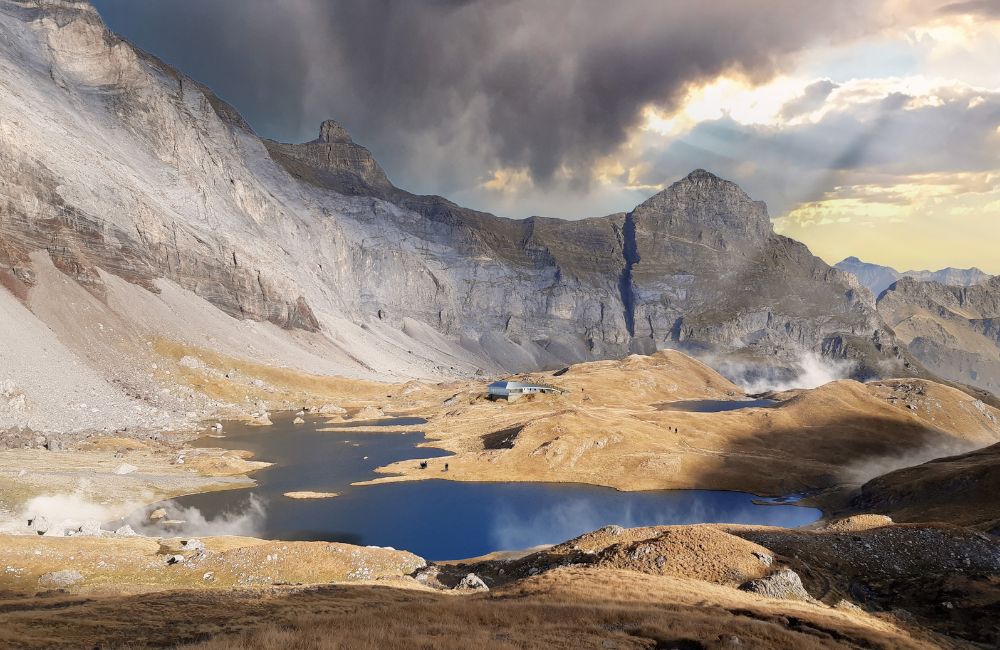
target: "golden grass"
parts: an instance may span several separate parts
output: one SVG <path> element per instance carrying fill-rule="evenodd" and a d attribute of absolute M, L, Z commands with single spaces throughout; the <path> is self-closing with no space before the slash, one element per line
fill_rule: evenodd
<path fill-rule="evenodd" d="M 429 421 L 425 428 L 429 442 L 456 454 L 445 461 L 431 461 L 432 468 L 449 462 L 449 480 L 579 482 L 629 490 L 702 488 L 736 490 L 770 496 L 856 485 L 878 472 L 946 450 L 987 445 L 1000 440 L 1000 410 L 974 405 L 974 399 L 955 389 L 924 380 L 893 380 L 869 384 L 841 380 L 816 389 L 788 392 L 778 408 L 752 408 L 721 412 L 689 412 L 657 408 L 664 403 L 691 400 L 727 400 L 744 398 L 738 388 L 703 364 L 675 351 L 662 351 L 650 356 L 575 365 L 559 377 L 536 373 L 526 378 L 545 381 L 563 389 L 563 394 L 529 396 L 512 403 L 487 401 L 483 385 L 470 385 L 450 401 L 422 412 Z M 406 460 L 378 469 L 387 476 L 369 482 L 416 480 L 442 474 L 422 471 L 416 461 Z M 517 429 L 510 448 L 488 449 L 492 434 Z"/>
<path fill-rule="evenodd" d="M 0 566 L 11 568 L 0 573 L 0 592 L 30 595 L 39 590 L 39 577 L 50 571 L 77 570 L 83 579 L 67 588 L 74 594 L 101 594 L 137 593 L 176 589 L 223 590 L 244 587 L 269 587 L 274 584 L 315 584 L 396 578 L 410 573 L 424 564 L 422 560 L 407 552 L 334 543 L 269 541 L 242 537 L 202 537 L 207 553 L 203 555 L 181 549 L 181 538 L 169 540 L 141 537 L 113 538 L 76 537 L 42 537 L 24 535 L 20 536 L 0 536 Z M 184 555 L 185 562 L 168 566 L 167 557 L 174 554 Z"/>
<path fill-rule="evenodd" d="M 153 339 L 154 350 L 161 356 L 176 362 L 186 356 L 197 358 L 209 368 L 223 374 L 221 378 L 215 373 L 207 373 L 200 369 L 177 365 L 177 370 L 185 384 L 214 399 L 237 403 L 257 400 L 280 401 L 319 405 L 326 401 L 336 402 L 365 403 L 383 400 L 397 388 L 391 384 L 332 376 L 315 375 L 285 368 L 280 368 L 220 354 L 214 351 L 158 337 Z M 235 369 L 244 377 L 262 380 L 267 386 L 257 387 L 244 381 L 238 382 L 225 379 L 224 374 Z"/>
<path fill-rule="evenodd" d="M 26 648 L 75 647 L 156 647 L 195 642 L 195 647 L 204 650 L 307 648 L 311 649 L 510 648 L 731 648 L 735 636 L 744 648 L 929 648 L 934 646 L 885 621 L 863 614 L 798 603 L 765 600 L 733 589 L 675 577 L 650 576 L 626 571 L 569 568 L 556 570 L 490 594 L 465 597 L 376 586 L 344 586 L 265 593 L 232 592 L 224 594 L 180 592 L 135 597 L 55 602 L 49 599 L 22 601 L 17 608 L 0 608 L 0 644 Z"/>

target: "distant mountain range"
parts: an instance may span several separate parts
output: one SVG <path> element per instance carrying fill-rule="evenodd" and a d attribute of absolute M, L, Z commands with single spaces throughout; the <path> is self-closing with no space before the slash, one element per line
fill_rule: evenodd
<path fill-rule="evenodd" d="M 907 277 L 922 281 L 936 282 L 944 285 L 965 287 L 983 284 L 989 280 L 992 276 L 977 268 L 960 269 L 950 267 L 934 271 L 927 270 L 917 271 L 913 270 L 901 272 L 891 267 L 865 262 L 856 257 L 851 256 L 836 264 L 835 267 L 854 275 L 877 296 L 899 279 Z"/>

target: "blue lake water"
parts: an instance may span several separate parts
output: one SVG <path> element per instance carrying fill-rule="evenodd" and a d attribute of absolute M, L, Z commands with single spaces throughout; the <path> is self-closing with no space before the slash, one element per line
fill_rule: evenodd
<path fill-rule="evenodd" d="M 179 509 L 197 508 L 205 519 L 238 518 L 250 511 L 256 517 L 254 534 L 271 539 L 341 541 L 355 544 L 385 546 L 408 550 L 433 561 L 472 557 L 499 550 L 513 550 L 560 542 L 605 525 L 637 526 L 713 522 L 765 524 L 792 527 L 813 522 L 821 514 L 815 509 L 786 505 L 754 505 L 754 495 L 732 492 L 697 490 L 626 492 L 579 484 L 517 483 L 475 483 L 440 480 L 417 481 L 352 487 L 350 483 L 374 478 L 374 468 L 402 459 L 428 459 L 428 475 L 442 476 L 447 454 L 437 449 L 415 447 L 423 438 L 419 421 L 384 421 L 393 424 L 415 425 L 412 433 L 323 432 L 316 429 L 332 426 L 322 419 L 310 419 L 303 425 L 293 425 L 289 414 L 273 414 L 273 427 L 256 428 L 227 422 L 223 438 L 204 438 L 197 445 L 251 450 L 257 459 L 276 463 L 272 467 L 253 474 L 259 485 L 253 488 L 187 496 L 174 500 Z M 299 500 L 282 496 L 289 491 L 339 492 L 340 496 L 327 499 Z"/>
<path fill-rule="evenodd" d="M 758 399 L 754 400 L 694 400 L 671 402 L 665 402 L 658 405 L 658 409 L 668 411 L 703 412 L 721 412 L 751 408 L 769 408 L 779 405 L 778 401 L 766 399 Z"/>

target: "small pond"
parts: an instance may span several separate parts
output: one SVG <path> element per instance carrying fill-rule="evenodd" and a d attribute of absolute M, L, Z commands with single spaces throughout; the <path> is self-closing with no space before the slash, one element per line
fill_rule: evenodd
<path fill-rule="evenodd" d="M 475 483 L 440 480 L 415 481 L 352 487 L 350 483 L 374 478 L 374 468 L 403 459 L 428 459 L 428 475 L 442 476 L 447 454 L 439 449 L 416 447 L 423 439 L 420 420 L 391 418 L 336 432 L 319 431 L 334 426 L 321 419 L 308 419 L 305 424 L 294 425 L 290 414 L 273 414 L 274 427 L 250 427 L 234 422 L 225 423 L 224 438 L 203 438 L 197 445 L 251 450 L 257 459 L 276 464 L 252 475 L 260 485 L 249 489 L 199 494 L 175 499 L 170 516 L 190 522 L 179 534 L 233 533 L 255 535 L 273 539 L 342 541 L 355 544 L 385 546 L 408 550 L 431 560 L 457 559 L 560 542 L 609 524 L 628 526 L 714 522 L 763 524 L 796 527 L 816 520 L 818 510 L 788 505 L 757 505 L 752 494 L 698 490 L 627 492 L 580 484 L 519 483 Z M 282 495 L 294 491 L 337 492 L 340 496 L 323 499 L 292 499 Z M 412 433 L 377 433 L 379 422 L 413 427 Z"/>

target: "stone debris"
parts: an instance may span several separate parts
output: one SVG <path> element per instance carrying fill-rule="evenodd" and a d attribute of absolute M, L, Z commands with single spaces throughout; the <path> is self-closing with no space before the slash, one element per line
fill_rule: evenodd
<path fill-rule="evenodd" d="M 102 536 L 104 532 L 99 521 L 95 520 L 88 520 L 79 526 L 72 534 L 75 536 Z"/>
<path fill-rule="evenodd" d="M 126 524 L 113 531 L 115 535 L 121 537 L 132 537 L 137 535 L 130 525 Z"/>
<path fill-rule="evenodd" d="M 166 562 L 168 565 L 172 565 L 184 562 L 185 558 L 182 554 L 175 554 L 167 557 Z"/>
<path fill-rule="evenodd" d="M 116 468 L 113 473 L 117 475 L 125 475 L 133 473 L 139 469 L 137 467 L 128 463 L 123 463 Z"/>
<path fill-rule="evenodd" d="M 421 584 L 436 589 L 447 589 L 446 585 L 439 581 L 439 577 L 441 572 L 439 567 L 435 566 L 431 566 L 418 570 L 413 576 L 416 581 Z"/>

